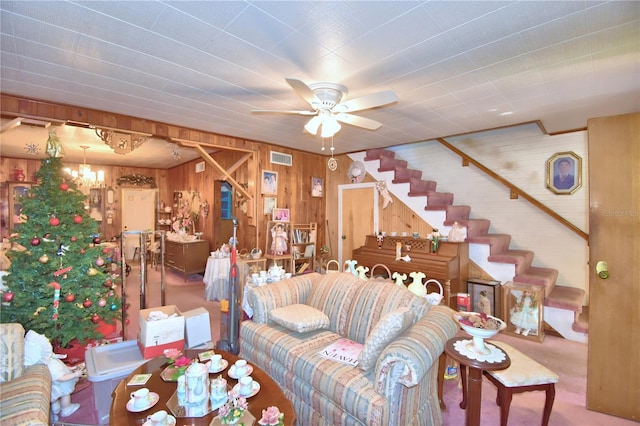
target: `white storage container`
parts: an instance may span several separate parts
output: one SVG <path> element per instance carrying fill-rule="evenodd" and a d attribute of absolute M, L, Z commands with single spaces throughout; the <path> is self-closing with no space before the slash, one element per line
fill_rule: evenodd
<path fill-rule="evenodd" d="M 88 379 L 93 384 L 94 405 L 101 425 L 109 423 L 109 416 L 112 398 L 111 394 L 120 381 L 128 376 L 139 366 L 146 362 L 141 353 L 135 340 L 131 340 L 118 343 L 100 346 L 88 349 L 85 355 L 86 368 Z"/>

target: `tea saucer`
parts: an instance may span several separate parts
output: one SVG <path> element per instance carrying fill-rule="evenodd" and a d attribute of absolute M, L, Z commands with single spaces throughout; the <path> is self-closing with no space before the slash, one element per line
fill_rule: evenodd
<path fill-rule="evenodd" d="M 246 398 L 249 398 L 256 395 L 259 391 L 260 389 L 260 385 L 255 379 L 252 383 L 252 390 L 251 394 L 248 395 L 244 395 L 240 394 L 240 383 L 236 384 L 232 389 L 240 395 Z"/>
<path fill-rule="evenodd" d="M 217 369 L 210 369 L 207 371 L 211 374 L 218 373 L 226 369 L 228 365 L 228 361 L 223 359 L 221 361 L 221 366 Z"/>
<path fill-rule="evenodd" d="M 171 415 L 167 415 L 166 422 L 166 426 L 174 426 L 176 425 L 177 421 L 175 417 Z M 153 426 L 153 422 L 151 420 L 147 420 L 143 425 L 144 426 Z"/>
<path fill-rule="evenodd" d="M 251 365 L 247 364 L 246 369 L 244 374 L 237 374 L 236 369 L 234 363 L 229 369 L 228 373 L 230 378 L 235 379 L 239 379 L 242 377 L 250 375 L 253 371 L 253 367 Z"/>
<path fill-rule="evenodd" d="M 148 401 L 148 405 L 147 405 L 143 407 L 135 407 L 134 404 L 134 399 L 131 399 L 127 402 L 126 407 L 128 411 L 133 412 L 141 412 L 146 410 L 154 406 L 159 400 L 159 396 L 157 393 L 153 392 L 149 392 Z"/>

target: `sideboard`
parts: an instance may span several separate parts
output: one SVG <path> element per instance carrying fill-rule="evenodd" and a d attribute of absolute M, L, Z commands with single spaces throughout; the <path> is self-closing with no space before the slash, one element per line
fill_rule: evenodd
<path fill-rule="evenodd" d="M 199 240 L 184 242 L 165 240 L 165 266 L 169 267 L 182 273 L 186 283 L 188 274 L 203 273 L 206 268 L 207 259 L 209 256 L 209 245 L 207 240 Z"/>

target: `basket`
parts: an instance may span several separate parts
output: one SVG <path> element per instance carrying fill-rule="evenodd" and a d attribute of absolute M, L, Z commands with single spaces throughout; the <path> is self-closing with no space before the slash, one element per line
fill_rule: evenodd
<path fill-rule="evenodd" d="M 249 257 L 254 260 L 257 260 L 261 258 L 262 256 L 262 251 L 258 248 L 253 248 L 249 254 Z"/>
<path fill-rule="evenodd" d="M 430 283 L 433 283 L 437 285 L 439 289 L 439 292 L 426 293 L 425 297 L 430 304 L 435 305 L 439 305 L 444 297 L 443 292 L 443 288 L 441 284 L 437 280 L 433 279 L 429 279 L 424 283 L 425 291 Z"/>
<path fill-rule="evenodd" d="M 326 273 L 339 273 L 340 271 L 340 266 L 337 260 L 333 259 L 332 259 L 328 261 L 326 265 Z M 335 264 L 335 270 L 331 269 L 330 270 L 330 265 L 332 265 Z"/>
<path fill-rule="evenodd" d="M 389 269 L 386 265 L 382 264 L 375 264 L 371 269 L 370 275 L 370 279 L 373 280 L 391 280 L 392 275 Z M 387 277 L 388 278 L 380 277 L 376 277 L 374 274 L 374 270 L 375 272 L 376 268 L 382 268 L 386 271 Z"/>
<path fill-rule="evenodd" d="M 247 259 L 249 258 L 249 254 L 247 250 L 248 249 L 241 249 L 238 253 L 238 257 L 242 259 Z"/>

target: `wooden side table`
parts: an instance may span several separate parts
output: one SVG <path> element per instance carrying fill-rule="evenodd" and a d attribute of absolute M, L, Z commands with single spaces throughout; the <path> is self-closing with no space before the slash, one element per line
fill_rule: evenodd
<path fill-rule="evenodd" d="M 463 392 L 463 399 L 459 406 L 466 410 L 466 426 L 479 426 L 480 422 L 482 393 L 482 385 L 483 371 L 489 371 L 500 370 L 508 368 L 511 362 L 508 355 L 492 342 L 490 344 L 494 346 L 504 353 L 505 358 L 503 360 L 494 362 L 484 361 L 470 358 L 454 349 L 456 342 L 464 340 L 470 340 L 472 337 L 458 337 L 448 340 L 445 346 L 445 353 L 460 364 L 460 369 Z M 468 379 L 466 372 L 467 367 L 469 370 Z"/>

